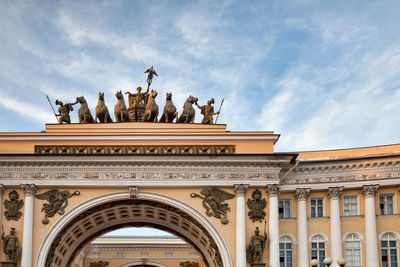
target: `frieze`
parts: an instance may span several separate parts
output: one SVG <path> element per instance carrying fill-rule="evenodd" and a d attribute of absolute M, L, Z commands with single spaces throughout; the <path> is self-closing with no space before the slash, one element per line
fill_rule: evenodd
<path fill-rule="evenodd" d="M 235 145 L 172 145 L 168 146 L 164 145 L 144 145 L 136 146 L 122 145 L 118 146 L 114 145 L 106 146 L 41 146 L 36 145 L 35 148 L 35 154 L 58 155 L 62 155 L 71 154 L 75 155 L 86 154 L 108 155 L 117 154 L 117 155 L 126 154 L 138 155 L 145 154 L 196 154 L 235 154 Z"/>

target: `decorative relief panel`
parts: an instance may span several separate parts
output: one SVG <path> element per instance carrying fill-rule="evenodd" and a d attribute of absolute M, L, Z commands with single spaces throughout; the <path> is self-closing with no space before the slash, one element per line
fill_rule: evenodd
<path fill-rule="evenodd" d="M 116 154 L 141 154 L 139 155 L 148 154 L 197 154 L 235 154 L 235 145 L 210 145 L 206 146 L 198 145 L 173 145 L 169 146 L 161 145 L 157 146 L 147 145 L 142 145 L 140 146 L 35 146 L 35 154 L 49 154 L 53 155 L 58 154 L 62 155 L 67 154 L 79 155 L 80 154 L 101 154 L 105 155 Z"/>

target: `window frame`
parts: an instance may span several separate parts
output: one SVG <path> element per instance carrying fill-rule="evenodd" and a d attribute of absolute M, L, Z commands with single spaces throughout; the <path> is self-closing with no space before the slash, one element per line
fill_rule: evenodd
<path fill-rule="evenodd" d="M 343 216 L 359 216 L 360 214 L 359 195 L 346 195 L 344 196 L 343 197 Z M 355 198 L 356 200 L 356 214 L 351 214 L 347 215 L 345 214 L 346 210 L 345 208 L 346 204 L 345 202 L 347 198 L 348 199 L 350 198 Z M 349 204 L 352 205 L 352 204 L 353 203 Z M 351 208 L 350 211 L 351 213 Z"/>
<path fill-rule="evenodd" d="M 312 256 L 313 252 L 313 250 L 316 250 L 317 252 L 317 258 L 316 258 L 319 262 L 319 263 L 318 267 L 325 267 L 325 265 L 323 262 L 323 261 L 327 256 L 327 240 L 324 235 L 320 234 L 315 234 L 311 237 L 310 242 L 310 254 L 311 260 L 315 258 L 315 257 Z M 324 256 L 321 260 L 320 255 L 320 251 L 324 250 Z M 321 243 L 324 243 L 324 247 L 323 249 L 319 247 L 320 242 Z M 313 243 L 317 243 L 317 247 L 315 248 L 313 248 Z"/>
<path fill-rule="evenodd" d="M 278 202 L 278 217 L 280 220 L 283 219 L 291 219 L 292 217 L 292 200 L 290 199 L 279 199 Z M 284 216 L 286 214 L 285 211 L 285 206 L 283 206 L 283 217 L 281 219 L 281 214 L 280 210 L 281 206 L 280 205 L 281 201 L 288 202 L 289 202 L 289 214 L 286 215 L 288 216 Z"/>
<path fill-rule="evenodd" d="M 395 248 L 396 250 L 396 255 L 395 253 L 397 266 L 399 265 L 399 251 L 398 238 L 396 233 L 392 232 L 384 232 L 386 233 L 382 234 L 380 240 L 379 238 L 380 252 L 380 258 L 381 266 L 385 267 L 386 266 L 391 266 L 391 263 L 390 250 L 394 249 L 390 245 L 386 247 L 383 247 L 383 242 L 388 242 L 389 245 L 391 241 L 394 241 L 396 246 Z M 387 259 L 387 265 L 384 265 L 383 260 L 383 251 L 384 249 L 387 250 L 388 254 Z M 390 236 L 393 236 L 393 238 L 390 238 Z"/>
<path fill-rule="evenodd" d="M 279 238 L 279 266 L 282 267 L 293 267 L 294 253 L 294 247 L 293 249 L 294 243 L 294 239 L 288 235 L 284 235 Z M 287 252 L 291 252 L 291 261 L 290 264 L 287 260 Z M 284 255 L 283 257 L 285 261 L 281 262 L 281 253 L 283 250 Z M 291 248 L 289 250 L 286 245 L 287 244 L 291 244 Z M 281 248 L 281 244 L 283 244 L 284 248 L 282 249 Z"/>
<path fill-rule="evenodd" d="M 346 266 L 353 267 L 361 267 L 363 266 L 362 261 L 362 249 L 361 238 L 359 234 L 355 233 L 351 233 L 347 234 L 344 240 L 344 249 L 346 261 Z M 353 260 L 355 258 L 354 253 L 357 249 L 359 252 L 359 261 L 360 265 L 348 265 L 353 261 L 349 261 L 347 255 L 347 251 L 351 251 L 352 252 L 351 255 Z M 358 247 L 347 247 L 347 243 L 351 243 L 349 242 L 358 242 Z M 351 240 L 350 238 L 351 236 Z"/>
<path fill-rule="evenodd" d="M 310 198 L 310 218 L 323 218 L 325 215 L 325 198 L 323 197 L 316 197 L 314 198 Z M 321 216 L 311 216 L 313 215 L 313 208 L 312 201 L 315 200 L 322 200 L 322 212 Z M 318 206 L 317 203 L 314 209 L 315 209 L 315 211 L 316 215 L 318 215 Z"/>
<path fill-rule="evenodd" d="M 388 215 L 394 215 L 397 213 L 396 210 L 396 198 L 394 193 L 382 193 L 384 194 L 379 194 L 378 198 L 379 208 L 379 215 L 383 216 Z M 381 202 L 381 197 L 392 197 L 392 213 L 387 213 L 387 203 L 385 200 L 382 204 Z M 385 205 L 383 208 L 383 214 L 382 211 L 381 204 Z"/>

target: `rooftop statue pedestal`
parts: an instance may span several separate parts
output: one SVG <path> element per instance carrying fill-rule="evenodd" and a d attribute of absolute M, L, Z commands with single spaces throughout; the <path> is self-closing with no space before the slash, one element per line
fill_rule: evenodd
<path fill-rule="evenodd" d="M 17 263 L 15 262 L 0 262 L 0 267 L 16 267 L 17 265 Z"/>

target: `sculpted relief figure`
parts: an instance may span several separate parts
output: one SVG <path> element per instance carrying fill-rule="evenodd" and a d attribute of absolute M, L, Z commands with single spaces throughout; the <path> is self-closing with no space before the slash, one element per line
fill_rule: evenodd
<path fill-rule="evenodd" d="M 91 262 L 89 267 L 105 267 L 109 266 L 109 262 L 107 261 L 100 261 L 98 262 Z"/>
<path fill-rule="evenodd" d="M 266 208 L 266 200 L 262 198 L 262 194 L 260 190 L 257 189 L 253 191 L 252 196 L 253 199 L 248 199 L 247 201 L 247 205 L 250 210 L 248 213 L 248 215 L 253 222 L 258 221 L 262 222 L 261 221 L 265 218 L 266 214 L 267 213 L 263 210 Z"/>
<path fill-rule="evenodd" d="M 176 108 L 172 101 L 172 93 L 166 93 L 166 103 L 161 117 L 159 121 L 159 122 L 166 123 L 172 123 L 176 117 L 177 120 L 178 116 L 178 113 L 176 112 Z"/>
<path fill-rule="evenodd" d="M 219 189 L 215 188 L 208 189 L 202 189 L 200 193 L 201 195 L 194 193 L 189 194 L 192 198 L 197 197 L 203 199 L 202 204 L 206 210 L 206 214 L 211 217 L 212 216 L 220 219 L 222 224 L 227 224 L 229 221 L 227 217 L 227 213 L 230 209 L 227 203 L 221 203 L 227 200 L 234 198 L 234 195 Z"/>
<path fill-rule="evenodd" d="M 187 261 L 183 262 L 180 262 L 179 265 L 181 267 L 199 267 L 199 263 Z"/>
<path fill-rule="evenodd" d="M 64 105 L 62 101 L 57 100 L 56 99 L 55 104 L 60 106 L 58 109 L 59 114 L 55 114 L 57 118 L 59 115 L 58 122 L 60 124 L 64 124 L 62 123 L 70 124 L 71 122 L 70 116 L 69 114 L 72 110 L 73 112 L 73 107 L 71 107 L 79 102 L 72 103 L 68 103 Z"/>
<path fill-rule="evenodd" d="M 19 242 L 17 237 L 15 234 L 15 228 L 11 228 L 10 233 L 9 235 L 5 236 L 4 233 L 4 229 L 2 229 L 2 231 L 3 250 L 6 255 L 7 259 L 7 261 L 12 262 L 17 262 L 19 249 Z"/>
<path fill-rule="evenodd" d="M 213 115 L 218 115 L 219 113 L 219 111 L 214 113 L 214 107 L 211 105 L 215 103 L 215 101 L 212 97 L 207 103 L 207 105 L 203 105 L 203 106 L 198 105 L 197 100 L 195 103 L 197 107 L 201 110 L 201 114 L 204 116 L 202 122 L 202 124 L 213 124 Z"/>
<path fill-rule="evenodd" d="M 82 96 L 76 98 L 77 102 L 79 102 L 81 105 L 78 111 L 79 123 L 94 123 L 94 120 L 91 114 L 90 110 L 86 101 L 84 97 Z"/>
<path fill-rule="evenodd" d="M 70 192 L 66 190 L 64 191 L 60 191 L 56 189 L 42 193 L 42 194 L 35 195 L 37 199 L 43 200 L 47 200 L 48 202 L 49 203 L 44 203 L 41 211 L 45 213 L 45 217 L 42 221 L 43 224 L 47 224 L 50 222 L 49 221 L 48 217 L 52 217 L 56 214 L 62 215 L 65 213 L 65 209 L 68 205 L 68 199 L 74 196 L 79 196 L 81 192 L 77 191 L 76 191 L 71 194 Z"/>
<path fill-rule="evenodd" d="M 199 99 L 190 95 L 186 100 L 183 107 L 183 111 L 181 115 L 178 120 L 178 123 L 193 123 L 195 118 L 195 111 L 193 107 L 193 104 L 197 102 L 198 100 Z"/>
<path fill-rule="evenodd" d="M 114 108 L 114 114 L 117 122 L 127 122 L 131 121 L 131 118 L 129 116 L 128 111 L 126 107 L 124 98 L 121 90 L 119 91 L 117 91 L 117 93 L 115 95 L 118 100 L 118 101 Z"/>
<path fill-rule="evenodd" d="M 113 122 L 113 121 L 110 116 L 107 106 L 105 105 L 104 96 L 104 92 L 99 92 L 98 101 L 98 103 L 96 107 L 95 120 L 96 123 L 98 119 L 100 123 L 108 123 Z"/>
<path fill-rule="evenodd" d="M 258 226 L 257 228 L 256 226 L 255 233 L 251 238 L 250 242 L 246 250 L 247 261 L 251 264 L 256 263 L 262 263 L 263 253 L 264 250 L 266 245 L 267 235 L 264 231 L 264 235 L 260 235 Z"/>
<path fill-rule="evenodd" d="M 132 94 L 134 93 L 127 92 L 124 94 L 128 94 L 128 101 L 129 105 L 128 112 L 130 117 L 132 121 L 142 121 L 143 119 L 145 108 L 148 100 L 149 92 L 149 86 L 146 91 L 146 92 L 142 93 L 141 91 L 142 89 L 143 88 L 139 87 L 136 89 L 138 93 Z"/>
<path fill-rule="evenodd" d="M 16 190 L 12 190 L 9 194 L 9 200 L 5 200 L 4 202 L 5 210 L 4 214 L 7 220 L 13 220 L 18 221 L 18 219 L 22 216 L 22 212 L 20 210 L 22 207 L 24 202 L 23 200 L 19 200 L 19 195 Z"/>

